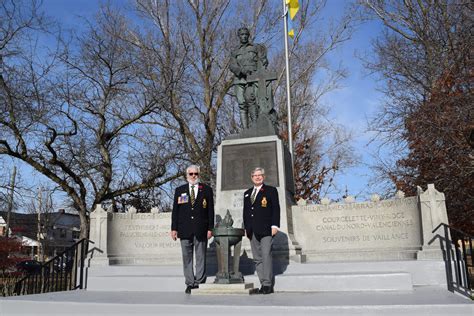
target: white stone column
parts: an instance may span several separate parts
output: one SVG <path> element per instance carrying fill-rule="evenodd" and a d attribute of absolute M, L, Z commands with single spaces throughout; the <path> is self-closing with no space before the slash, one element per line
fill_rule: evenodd
<path fill-rule="evenodd" d="M 449 224 L 447 214 L 445 202 L 445 195 L 435 189 L 434 184 L 428 184 L 427 190 L 423 192 L 423 191 L 419 186 L 418 188 L 419 208 L 420 206 L 422 229 L 422 250 L 418 254 L 418 259 L 438 259 L 442 258 L 442 253 L 440 247 L 439 241 L 435 240 L 430 244 L 427 244 L 438 234 L 444 238 L 444 232 L 442 226 L 433 235 L 432 231 L 441 223 Z"/>
<path fill-rule="evenodd" d="M 93 249 L 91 265 L 108 265 L 109 263 L 107 254 L 107 240 L 108 224 L 108 220 L 111 214 L 104 209 L 101 204 L 98 204 L 95 209 L 90 216 L 90 240 L 94 243 L 89 246 Z"/>

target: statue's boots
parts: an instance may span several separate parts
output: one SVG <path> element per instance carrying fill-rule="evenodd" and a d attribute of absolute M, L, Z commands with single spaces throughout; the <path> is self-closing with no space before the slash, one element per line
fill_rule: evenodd
<path fill-rule="evenodd" d="M 240 110 L 240 117 L 242 128 L 247 129 L 248 129 L 249 125 L 248 116 L 248 111 L 246 110 Z"/>

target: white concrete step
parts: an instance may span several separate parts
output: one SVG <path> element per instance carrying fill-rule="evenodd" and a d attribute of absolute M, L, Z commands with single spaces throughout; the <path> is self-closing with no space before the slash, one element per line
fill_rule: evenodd
<path fill-rule="evenodd" d="M 275 285 L 274 290 L 277 292 L 300 292 L 323 291 L 410 291 L 413 287 L 410 273 L 343 273 L 341 274 L 312 274 L 290 275 L 279 275 L 275 276 Z M 95 291 L 144 291 L 159 292 L 165 290 L 171 292 L 182 292 L 185 286 L 183 276 L 143 275 L 144 276 L 117 275 L 115 276 L 94 276 L 88 278 L 87 289 Z M 259 281 L 256 275 L 245 276 L 245 281 L 254 283 L 255 287 L 260 287 Z M 209 277 L 206 283 L 210 284 L 214 281 L 214 277 Z"/>
<path fill-rule="evenodd" d="M 183 293 L 157 292 L 111 292 L 79 291 L 65 292 L 5 298 L 0 298 L 0 315 L 5 316 L 16 315 L 85 315 L 89 316 L 102 315 L 255 315 L 265 316 L 270 315 L 299 315 L 376 316 L 380 315 L 389 316 L 443 316 L 447 315 L 470 316 L 474 315 L 474 303 L 470 300 L 449 292 L 445 288 L 437 287 L 416 287 L 413 291 L 385 292 L 341 292 L 319 293 L 277 293 L 269 295 L 188 295 Z"/>
<path fill-rule="evenodd" d="M 405 272 L 411 274 L 413 286 L 442 286 L 446 285 L 446 281 L 445 262 L 438 260 L 398 260 L 396 261 L 348 262 L 329 262 L 309 263 L 299 264 L 291 263 L 283 273 L 284 275 L 295 274 L 309 274 L 332 273 L 336 274 L 345 273 L 366 273 L 389 272 Z"/>
<path fill-rule="evenodd" d="M 331 262 L 309 263 L 292 263 L 283 269 L 277 266 L 273 267 L 276 275 L 304 274 L 347 273 L 388 272 L 407 272 L 412 274 L 414 285 L 442 285 L 446 284 L 445 275 L 445 266 L 443 261 L 433 260 L 405 260 L 401 261 L 386 261 L 364 262 Z M 139 275 L 162 276 L 182 276 L 182 265 L 129 265 L 95 266 L 88 268 L 87 272 L 89 276 Z M 209 265 L 207 271 L 210 276 L 215 275 L 216 270 L 215 266 Z M 254 274 L 253 267 L 245 267 L 244 275 L 249 275 Z"/>
<path fill-rule="evenodd" d="M 181 265 L 157 265 L 153 266 L 147 265 L 111 265 L 109 266 L 96 266 L 86 269 L 89 277 L 100 276 L 115 276 L 119 275 L 138 276 L 182 276 L 183 272 L 183 269 Z"/>
<path fill-rule="evenodd" d="M 411 274 L 402 272 L 397 273 L 389 272 L 369 272 L 365 273 L 341 273 L 335 274 L 331 273 L 323 274 L 317 274 L 283 275 L 275 276 L 275 291 L 280 292 L 325 292 L 366 291 L 411 291 L 413 288 Z M 246 281 L 259 285 L 258 279 L 255 275 L 250 278 L 246 278 Z"/>
<path fill-rule="evenodd" d="M 430 260 L 408 260 L 401 261 L 358 262 L 342 263 L 335 262 L 327 263 L 307 263 L 303 264 L 293 263 L 283 271 L 275 270 L 275 290 L 280 292 L 303 291 L 350 291 L 385 290 L 411 290 L 413 286 L 423 286 L 428 285 L 445 286 L 446 282 L 445 278 L 444 263 L 440 261 Z M 184 279 L 181 265 L 157 266 L 122 266 L 91 267 L 87 270 L 88 280 L 87 286 L 89 290 L 112 291 L 162 291 L 165 287 L 168 291 L 181 292 L 184 284 Z M 259 287 L 259 283 L 254 271 L 250 270 L 245 276 L 246 281 L 253 282 Z M 208 283 L 213 283 L 215 274 L 215 267 L 209 267 Z"/>

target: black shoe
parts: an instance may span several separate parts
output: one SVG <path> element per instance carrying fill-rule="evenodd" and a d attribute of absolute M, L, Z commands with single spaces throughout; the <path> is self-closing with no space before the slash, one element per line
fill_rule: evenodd
<path fill-rule="evenodd" d="M 192 286 L 192 289 L 199 289 L 199 285 L 197 284 L 196 284 Z"/>
<path fill-rule="evenodd" d="M 268 286 L 263 286 L 262 289 L 261 293 L 264 294 L 270 294 L 274 292 L 272 287 Z"/>
<path fill-rule="evenodd" d="M 261 286 L 259 290 L 258 288 L 258 292 L 257 290 L 258 294 L 263 294 L 263 290 L 264 286 Z"/>
<path fill-rule="evenodd" d="M 249 294 L 252 295 L 258 295 L 263 294 L 259 291 L 261 290 L 257 288 L 252 288 L 254 289 L 250 290 Z"/>
<path fill-rule="evenodd" d="M 191 294 L 191 289 L 194 287 L 190 286 L 187 286 L 185 290 L 186 295 L 187 294 Z"/>

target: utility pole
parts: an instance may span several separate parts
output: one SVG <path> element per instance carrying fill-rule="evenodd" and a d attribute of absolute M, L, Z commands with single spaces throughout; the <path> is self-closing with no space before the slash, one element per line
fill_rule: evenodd
<path fill-rule="evenodd" d="M 37 242 L 38 240 L 37 255 L 38 261 L 43 261 L 41 260 L 40 259 L 41 249 L 39 248 L 42 248 L 41 237 L 41 219 L 42 199 L 42 188 L 40 185 L 38 195 L 38 201 L 37 220 Z"/>
<path fill-rule="evenodd" d="M 10 186 L 10 190 L 9 201 L 7 212 L 6 227 L 6 237 L 10 237 L 9 231 L 10 229 L 10 223 L 11 213 L 13 208 L 14 196 L 15 187 L 16 173 L 16 166 L 14 166 L 11 178 Z"/>

